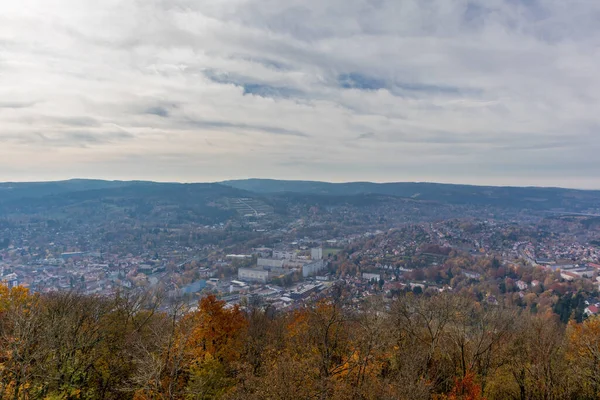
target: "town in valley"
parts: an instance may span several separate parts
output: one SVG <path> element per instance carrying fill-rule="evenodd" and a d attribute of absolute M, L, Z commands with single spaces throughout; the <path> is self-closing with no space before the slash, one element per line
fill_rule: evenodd
<path fill-rule="evenodd" d="M 71 291 L 89 295 L 108 296 L 118 293 L 154 292 L 163 295 L 163 308 L 175 302 L 186 302 L 192 309 L 201 297 L 212 294 L 232 305 L 260 304 L 279 310 L 293 309 L 329 295 L 332 289 L 343 286 L 357 303 L 374 295 L 390 300 L 402 293 L 467 292 L 486 303 L 516 305 L 537 312 L 552 310 L 566 321 L 571 317 L 580 320 L 600 312 L 600 215 L 591 198 L 578 201 L 567 192 L 568 203 L 542 207 L 539 199 L 524 204 L 482 198 L 448 201 L 420 198 L 419 193 L 404 197 L 374 191 L 356 194 L 316 193 L 300 190 L 283 192 L 253 191 L 243 188 L 248 182 L 189 187 L 185 185 L 165 186 L 151 183 L 97 182 L 93 190 L 77 182 L 54 189 L 32 185 L 38 192 L 5 183 L 0 193 L 10 194 L 0 204 L 0 279 L 10 286 L 23 286 L 36 293 Z M 530 197 L 543 195 L 534 190 Z"/>

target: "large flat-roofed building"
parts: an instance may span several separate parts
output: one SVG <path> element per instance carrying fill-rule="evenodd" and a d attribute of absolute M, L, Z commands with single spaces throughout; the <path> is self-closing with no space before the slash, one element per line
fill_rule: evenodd
<path fill-rule="evenodd" d="M 319 272 L 325 269 L 326 264 L 323 260 L 320 260 L 307 264 L 302 267 L 302 274 L 304 278 L 315 275 Z"/>
<path fill-rule="evenodd" d="M 308 285 L 302 286 L 298 288 L 290 293 L 290 297 L 295 300 L 297 300 L 304 299 L 313 294 L 318 292 L 323 288 L 323 284 L 316 284 L 314 285 Z"/>
<path fill-rule="evenodd" d="M 284 264 L 284 259 L 272 259 L 260 258 L 258 259 L 257 260 L 257 266 L 260 267 L 278 268 L 282 268 Z"/>
<path fill-rule="evenodd" d="M 278 259 L 286 259 L 290 260 L 296 258 L 296 253 L 293 251 L 284 251 L 274 250 L 273 253 L 273 258 Z"/>
<path fill-rule="evenodd" d="M 231 259 L 241 259 L 252 258 L 252 255 L 236 254 L 230 254 L 226 255 L 226 258 Z"/>
<path fill-rule="evenodd" d="M 285 268 L 300 268 L 305 265 L 311 262 L 310 260 L 300 259 L 296 259 L 292 260 L 283 260 L 285 264 L 283 264 Z"/>
<path fill-rule="evenodd" d="M 241 281 L 252 282 L 256 282 L 267 283 L 269 279 L 269 271 L 261 268 L 239 268 L 238 273 L 238 279 Z"/>

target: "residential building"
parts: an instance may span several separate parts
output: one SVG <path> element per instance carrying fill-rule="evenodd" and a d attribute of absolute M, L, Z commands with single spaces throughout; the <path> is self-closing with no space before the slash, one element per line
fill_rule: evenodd
<path fill-rule="evenodd" d="M 278 268 L 282 268 L 284 264 L 284 259 L 274 259 L 258 258 L 257 261 L 257 266 L 260 267 Z"/>
<path fill-rule="evenodd" d="M 256 282 L 267 283 L 269 279 L 269 271 L 264 269 L 256 268 L 239 268 L 238 273 L 238 279 L 241 281 L 252 282 Z"/>
<path fill-rule="evenodd" d="M 319 260 L 314 262 L 306 264 L 302 266 L 302 274 L 304 278 L 315 275 L 326 267 L 326 263 L 322 260 Z"/>
<path fill-rule="evenodd" d="M 311 251 L 311 259 L 314 260 L 319 260 L 323 259 L 323 251 L 322 247 L 317 247 L 319 248 L 312 248 Z"/>
<path fill-rule="evenodd" d="M 286 251 L 274 250 L 273 253 L 273 258 L 276 259 L 286 259 L 290 260 L 296 258 L 296 253 L 293 251 Z"/>
<path fill-rule="evenodd" d="M 13 273 L 12 273 L 1 277 L 1 282 L 5 283 L 9 288 L 12 288 L 18 286 L 18 279 L 17 274 Z"/>
<path fill-rule="evenodd" d="M 380 274 L 374 273 L 369 273 L 365 272 L 362 274 L 362 278 L 368 281 L 374 280 L 379 281 L 381 278 Z"/>

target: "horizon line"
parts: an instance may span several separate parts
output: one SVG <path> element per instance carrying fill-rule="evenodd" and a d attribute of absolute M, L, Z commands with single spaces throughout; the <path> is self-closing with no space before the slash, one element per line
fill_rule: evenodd
<path fill-rule="evenodd" d="M 459 183 L 436 181 L 375 181 L 362 180 L 352 181 L 333 181 L 302 179 L 255 178 L 240 178 L 210 181 L 162 180 L 134 179 L 89 178 L 72 177 L 63 179 L 22 180 L 0 181 L 0 185 L 15 184 L 59 183 L 63 182 L 84 181 L 116 182 L 131 183 L 135 182 L 146 183 L 171 184 L 224 184 L 228 182 L 253 181 L 294 182 L 304 182 L 330 184 L 338 185 L 349 184 L 377 184 L 381 185 L 390 184 L 428 184 L 458 186 L 487 187 L 508 188 L 556 189 L 586 191 L 600 191 L 600 188 L 589 188 L 558 186 L 521 185 L 503 184 L 487 184 Z"/>

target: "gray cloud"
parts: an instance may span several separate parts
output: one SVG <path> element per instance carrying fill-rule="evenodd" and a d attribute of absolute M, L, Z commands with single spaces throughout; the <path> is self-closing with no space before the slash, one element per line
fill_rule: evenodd
<path fill-rule="evenodd" d="M 277 135 L 285 135 L 301 137 L 308 137 L 309 135 L 298 130 L 289 129 L 272 126 L 267 126 L 238 123 L 234 123 L 221 121 L 199 120 L 188 119 L 185 123 L 197 128 L 213 128 L 221 130 L 250 131 L 257 131 Z"/>
<path fill-rule="evenodd" d="M 59 178 L 63 172 L 77 170 L 89 176 L 126 179 L 213 180 L 245 176 L 347 180 L 429 180 L 485 183 L 596 186 L 597 167 L 581 160 L 594 160 L 600 146 L 598 105 L 600 101 L 600 79 L 597 75 L 600 3 L 594 0 L 563 1 L 511 0 L 242 0 L 152 0 L 122 4 L 84 0 L 24 0 L 0 5 L 0 171 L 8 171 L 7 166 L 28 176 L 44 173 Z M 214 164 L 215 168 L 196 168 L 200 159 Z M 44 145 L 60 151 L 53 154 L 38 151 Z M 165 154 L 173 154 L 177 162 L 168 164 Z M 151 164 L 163 157 L 162 169 Z M 85 146 L 85 158 L 76 150 Z"/>
<path fill-rule="evenodd" d="M 103 145 L 125 140 L 133 139 L 135 136 L 130 133 L 122 131 L 107 132 L 85 131 L 66 131 L 57 133 L 48 133 L 36 132 L 16 134 L 7 134 L 0 136 L 0 141 L 16 143 L 22 145 L 39 145 L 53 147 L 87 147 L 90 145 Z"/>
<path fill-rule="evenodd" d="M 6 101 L 0 100 L 0 109 L 4 108 L 9 109 L 16 109 L 32 107 L 35 103 L 36 102 L 28 102 L 10 101 Z"/>
<path fill-rule="evenodd" d="M 369 139 L 374 138 L 377 136 L 372 132 L 365 132 L 367 133 L 363 133 L 357 136 L 357 139 L 361 140 L 362 139 Z"/>
<path fill-rule="evenodd" d="M 62 124 L 67 126 L 84 127 L 97 127 L 101 125 L 99 121 L 91 117 L 59 117 L 54 119 L 57 123 Z"/>
<path fill-rule="evenodd" d="M 155 115 L 161 117 L 168 117 L 170 113 L 168 109 L 164 107 L 160 106 L 155 106 L 149 108 L 145 110 L 145 113 L 148 114 Z"/>
<path fill-rule="evenodd" d="M 238 55 L 240 56 L 233 55 L 230 57 L 237 58 L 247 61 L 251 63 L 256 63 L 277 71 L 289 71 L 293 69 L 289 64 L 279 61 L 273 59 L 265 58 L 258 56 Z"/>
<path fill-rule="evenodd" d="M 347 74 L 342 74 L 338 76 L 338 83 L 342 88 L 351 89 L 372 90 L 376 90 L 388 88 L 390 86 L 383 80 L 375 77 L 371 77 L 364 75 L 360 73 L 349 73 Z"/>
<path fill-rule="evenodd" d="M 104 132 L 100 133 L 96 132 L 80 131 L 74 131 L 72 132 L 65 132 L 58 140 L 61 144 L 71 142 L 75 144 L 85 145 L 86 144 L 101 144 L 130 139 L 136 137 L 130 133 L 121 131 L 111 132 Z M 50 138 L 45 140 L 54 141 L 55 139 Z"/>

